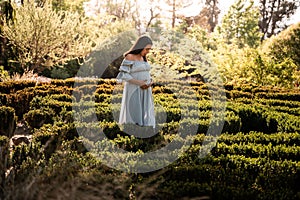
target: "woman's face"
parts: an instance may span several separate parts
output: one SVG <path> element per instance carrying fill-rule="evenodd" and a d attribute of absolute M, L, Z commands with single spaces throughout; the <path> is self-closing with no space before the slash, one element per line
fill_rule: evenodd
<path fill-rule="evenodd" d="M 142 55 L 140 56 L 146 56 L 150 51 L 152 47 L 152 46 L 153 45 L 150 44 L 146 45 L 146 46 L 142 51 L 140 54 Z"/>

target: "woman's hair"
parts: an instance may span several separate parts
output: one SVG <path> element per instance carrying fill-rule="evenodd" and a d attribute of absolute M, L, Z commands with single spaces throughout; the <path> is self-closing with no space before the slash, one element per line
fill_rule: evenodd
<path fill-rule="evenodd" d="M 136 54 L 134 55 L 140 54 L 145 47 L 149 44 L 151 45 L 153 44 L 151 39 L 147 36 L 142 36 L 138 38 L 135 43 L 128 51 L 124 53 L 124 57 L 125 57 L 129 54 Z M 143 56 L 144 61 L 147 61 L 146 56 Z"/>

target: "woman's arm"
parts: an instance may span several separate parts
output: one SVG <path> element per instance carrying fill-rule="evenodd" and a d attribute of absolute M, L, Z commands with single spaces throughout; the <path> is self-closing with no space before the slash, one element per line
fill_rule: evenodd
<path fill-rule="evenodd" d="M 127 81 L 129 82 L 129 83 L 137 85 L 141 87 L 146 86 L 147 86 L 146 81 L 134 79 L 131 79 Z"/>
<path fill-rule="evenodd" d="M 148 83 L 147 80 L 139 80 L 135 79 L 131 79 L 126 82 L 128 82 L 132 84 L 138 85 L 139 86 L 143 89 L 147 89 L 148 88 L 152 85 L 152 80 L 151 83 Z M 132 61 L 137 60 L 136 55 L 130 54 L 129 54 L 125 56 L 126 60 L 128 60 Z"/>
<path fill-rule="evenodd" d="M 144 81 L 142 80 L 132 79 L 127 81 L 129 82 L 129 83 L 138 85 L 138 87 L 139 85 L 141 89 L 147 89 L 152 86 L 153 82 L 152 80 L 148 85 L 146 80 Z"/>

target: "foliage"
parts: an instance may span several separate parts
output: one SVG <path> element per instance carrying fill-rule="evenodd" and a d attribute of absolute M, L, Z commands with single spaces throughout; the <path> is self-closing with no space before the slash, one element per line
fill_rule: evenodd
<path fill-rule="evenodd" d="M 262 41 L 267 38 L 269 38 L 274 35 L 276 35 L 283 30 L 287 28 L 287 25 L 285 21 L 291 17 L 295 12 L 300 5 L 300 1 L 282 0 L 260 0 L 259 3 L 259 10 L 260 14 L 259 27 L 261 34 L 262 32 L 261 41 Z"/>
<path fill-rule="evenodd" d="M 63 79 L 70 78 L 71 76 L 66 70 L 65 68 L 60 67 L 56 67 L 52 69 L 51 72 L 51 77 L 55 79 Z"/>
<path fill-rule="evenodd" d="M 86 2 L 89 0 L 52 0 L 52 5 L 54 9 L 59 10 L 68 10 L 73 12 L 77 12 L 83 15 L 84 15 L 84 2 Z"/>
<path fill-rule="evenodd" d="M 171 20 L 172 19 L 171 23 L 171 27 L 174 28 L 175 28 L 175 24 L 176 20 L 178 17 L 177 13 L 176 13 L 177 11 L 186 7 L 187 7 L 192 4 L 192 1 L 190 0 L 182 0 L 178 1 L 174 0 L 165 0 L 165 4 L 166 2 L 167 4 L 170 8 L 169 12 L 172 14 Z"/>
<path fill-rule="evenodd" d="M 156 11 L 157 6 L 155 6 L 155 0 L 149 2 L 151 3 L 145 2 L 140 2 L 136 0 L 132 1 L 128 0 L 113 0 L 115 1 L 108 0 L 102 1 L 104 0 L 90 0 L 85 6 L 87 11 L 86 15 L 97 17 L 109 16 L 113 16 L 114 19 L 119 19 L 125 22 L 130 22 L 131 26 L 133 26 L 141 34 L 144 32 L 143 27 L 149 27 L 151 22 L 155 18 L 157 17 L 156 14 L 153 14 L 155 8 Z M 146 22 L 146 17 L 145 13 L 149 11 L 143 8 L 149 8 L 150 12 L 153 12 L 150 20 Z"/>
<path fill-rule="evenodd" d="M 258 8 L 254 6 L 253 1 L 244 1 L 240 0 L 235 2 L 230 8 L 228 12 L 225 16 L 220 26 L 212 34 L 207 34 L 197 27 L 189 28 L 188 35 L 195 40 L 201 43 L 206 50 L 208 50 L 223 77 L 225 82 L 234 83 L 252 83 L 262 85 L 275 85 L 289 88 L 298 86 L 299 73 L 297 59 L 298 45 L 297 34 L 297 25 L 292 26 L 281 34 L 268 39 L 261 45 L 260 42 L 261 33 L 259 32 L 258 21 L 259 17 L 258 12 Z"/>
<path fill-rule="evenodd" d="M 3 0 L 0 1 L 1 13 L 0 11 L 1 17 L 1 21 L 3 20 L 8 21 L 13 20 L 14 13 L 14 9 L 12 5 L 11 1 Z"/>
<path fill-rule="evenodd" d="M 43 78 L 41 77 L 39 77 L 37 73 L 36 73 L 32 70 L 24 70 L 23 74 L 15 73 L 10 76 L 9 76 L 4 80 L 7 81 L 11 81 L 9 80 L 16 81 L 26 81 L 26 80 L 30 81 L 30 80 L 34 81 L 38 81 L 38 80 Z"/>
<path fill-rule="evenodd" d="M 46 3 L 43 7 L 36 7 L 33 1 L 26 1 L 23 6 L 16 7 L 16 13 L 14 23 L 4 23 L 2 36 L 7 38 L 12 45 L 18 50 L 16 60 L 21 63 L 25 70 L 27 68 L 40 72 L 46 68 L 50 68 L 54 65 L 60 64 L 64 64 L 65 62 L 78 57 L 84 57 L 91 51 L 95 41 L 95 35 L 93 35 L 93 31 L 97 31 L 95 27 L 91 26 L 90 22 L 83 18 L 81 18 L 79 14 L 66 11 L 53 11 L 51 5 Z"/>
<path fill-rule="evenodd" d="M 180 79 L 204 81 L 215 81 L 219 78 L 218 75 L 217 68 L 214 64 L 211 57 L 199 41 L 197 41 L 198 35 L 193 35 L 190 37 L 179 31 L 166 30 L 160 33 L 159 38 L 154 45 L 158 48 L 153 51 L 149 57 L 151 62 L 154 63 L 153 70 L 153 76 L 162 79 Z M 153 33 L 153 38 L 159 37 L 154 34 Z M 163 77 L 167 75 L 170 77 Z M 193 36 L 195 38 L 190 38 Z"/>
<path fill-rule="evenodd" d="M 287 30 L 294 30 L 285 32 L 269 40 L 266 40 L 263 46 L 260 43 L 260 36 L 258 24 L 258 8 L 254 6 L 253 1 L 240 1 L 235 3 L 224 18 L 221 24 L 214 33 L 208 33 L 198 26 L 194 26 L 188 29 L 185 35 L 191 42 L 182 42 L 184 37 L 180 37 L 180 31 L 178 30 L 174 33 L 167 32 L 168 36 L 160 37 L 160 41 L 164 46 L 159 48 L 168 50 L 170 52 L 160 52 L 154 51 L 153 54 L 157 55 L 161 54 L 163 56 L 157 57 L 155 62 L 161 66 L 169 66 L 169 64 L 164 62 L 166 56 L 175 61 L 170 62 L 172 66 L 181 77 L 189 76 L 192 74 L 198 74 L 198 77 L 205 77 L 205 72 L 194 68 L 202 64 L 195 62 L 195 58 L 189 56 L 193 50 L 196 52 L 201 47 L 209 52 L 213 62 L 217 65 L 220 72 L 225 82 L 232 83 L 252 83 L 262 85 L 273 85 L 290 88 L 298 85 L 299 73 L 294 62 L 297 58 L 298 52 L 297 28 L 291 28 Z M 194 53 L 202 59 L 206 57 L 202 53 Z M 181 63 L 179 67 L 174 63 Z M 160 35 L 165 35 L 163 31 Z M 292 49 L 295 45 L 295 50 Z"/>
<path fill-rule="evenodd" d="M 217 199 L 295 199 L 299 192 L 299 172 L 300 117 L 299 89 L 289 89 L 272 86 L 259 86 L 255 84 L 228 84 L 224 85 L 227 98 L 225 124 L 215 146 L 206 157 L 199 158 L 199 153 L 203 147 L 203 142 L 214 138 L 205 134 L 212 123 L 220 123 L 223 118 L 211 119 L 212 104 L 211 92 L 218 92 L 220 88 L 201 82 L 189 82 L 198 99 L 196 109 L 189 111 L 191 116 L 199 116 L 199 119 L 186 118 L 180 126 L 183 109 L 192 107 L 191 94 L 183 87 L 182 80 L 159 80 L 159 84 L 152 85 L 155 103 L 160 107 L 156 110 L 157 118 L 166 113 L 165 121 L 159 125 L 157 135 L 153 138 L 142 139 L 130 136 L 121 130 L 112 115 L 120 105 L 111 99 L 122 99 L 118 94 L 123 90 L 116 86 L 116 81 L 108 79 L 68 79 L 66 80 L 56 80 L 38 85 L 31 81 L 0 84 L 0 90 L 7 100 L 0 101 L 6 105 L 11 105 L 12 99 L 25 99 L 20 101 L 28 111 L 20 114 L 33 127 L 31 144 L 25 145 L 13 146 L 7 160 L 7 175 L 3 184 L 6 199 L 31 198 L 67 198 L 78 199 L 82 197 L 94 199 L 100 196 L 116 199 L 188 199 L 206 197 Z M 197 134 L 192 139 L 193 143 L 177 161 L 163 169 L 151 173 L 137 174 L 122 173 L 105 166 L 87 151 L 90 143 L 86 143 L 87 140 L 99 139 L 99 127 L 103 128 L 103 132 L 112 143 L 134 155 L 158 149 L 172 141 L 181 141 L 176 136 L 181 125 L 187 130 L 194 125 L 198 126 Z M 73 120 L 72 108 L 76 108 L 80 100 L 85 102 L 82 116 L 88 118 L 95 113 L 100 123 L 90 123 Z M 0 148 L 6 145 L 7 138 L 0 139 Z M 178 100 L 179 95 L 187 100 L 184 104 Z M 79 131 L 84 131 L 87 137 L 79 136 Z M 126 162 L 130 157 L 119 155 Z M 78 87 L 74 87 L 75 80 L 79 82 Z M 95 98 L 91 99 L 91 90 Z M 146 164 L 158 164 L 153 161 Z M 180 94 L 172 92 L 179 90 Z"/>
<path fill-rule="evenodd" d="M 8 169 L 9 152 L 9 144 L 10 142 L 8 137 L 0 135 L 0 183 L 1 187 L 0 188 L 0 198 L 3 199 L 4 197 L 4 188 L 6 180 L 6 173 Z"/>
<path fill-rule="evenodd" d="M 113 25 L 110 33 L 104 33 L 108 37 L 104 40 L 99 42 L 95 50 L 88 55 L 85 62 L 81 65 L 80 69 L 77 74 L 78 77 L 93 77 L 112 78 L 116 77 L 119 71 L 119 67 L 123 59 L 123 54 L 132 46 L 132 42 L 137 38 L 136 32 L 132 30 L 124 31 L 123 28 L 126 29 L 125 26 L 116 27 L 118 25 Z"/>
<path fill-rule="evenodd" d="M 57 199 L 61 198 L 84 199 L 96 199 L 100 197 L 106 199 L 126 199 L 129 195 L 128 186 L 130 183 L 127 176 L 109 169 L 108 169 L 90 155 L 85 155 L 72 149 L 72 147 L 75 141 L 65 141 L 60 145 L 60 149 L 49 158 L 44 158 L 41 150 L 46 147 L 38 143 L 33 143 L 29 146 L 19 146 L 14 149 L 12 157 L 16 160 L 25 159 L 20 164 L 18 168 L 13 168 L 11 172 L 10 177 L 5 187 L 5 199 L 48 199 L 53 198 Z M 25 183 L 27 187 L 23 187 Z"/>
<path fill-rule="evenodd" d="M 206 0 L 204 8 L 201 10 L 199 15 L 201 16 L 202 15 L 206 16 L 206 23 L 208 26 L 208 28 L 206 28 L 208 32 L 213 32 L 218 23 L 218 19 L 220 12 L 220 8 L 218 7 L 219 1 L 220 0 Z"/>
<path fill-rule="evenodd" d="M 198 25 L 194 25 L 194 26 L 188 29 L 187 33 L 187 37 L 189 37 L 193 40 L 195 40 L 200 43 L 205 50 L 209 50 L 209 49 L 213 48 L 214 43 L 211 41 L 211 37 L 205 29 L 201 28 L 202 27 Z"/>
<path fill-rule="evenodd" d="M 245 46 L 256 47 L 259 45 L 260 40 L 260 36 L 258 24 L 259 16 L 258 9 L 254 5 L 254 0 L 238 0 L 230 7 L 228 12 L 223 18 L 221 25 L 217 29 L 219 33 L 226 43 L 230 44 L 231 43 L 235 43 L 240 48 Z"/>
<path fill-rule="evenodd" d="M 9 74 L 6 70 L 5 71 L 3 66 L 0 66 L 0 81 L 4 81 L 8 79 L 9 79 Z"/>
<path fill-rule="evenodd" d="M 298 78 L 296 73 L 297 71 L 297 67 L 294 63 L 293 60 L 287 57 L 283 60 L 275 59 L 269 55 L 264 49 L 245 47 L 241 49 L 237 46 L 233 44 L 228 44 L 220 43 L 217 50 L 213 51 L 213 50 L 210 51 L 213 56 L 213 59 L 224 78 L 225 82 L 238 84 L 243 83 L 252 83 L 260 85 L 275 85 L 277 86 L 291 88 L 296 86 L 296 82 Z"/>
<path fill-rule="evenodd" d="M 300 56 L 299 58 L 300 52 L 299 48 L 300 32 L 300 23 L 299 23 L 292 25 L 288 28 L 277 35 L 265 40 L 262 46 L 263 50 L 270 58 L 274 59 L 274 63 L 275 62 L 279 63 L 285 61 L 283 60 L 291 59 L 291 60 L 298 68 L 299 71 L 300 69 Z"/>
<path fill-rule="evenodd" d="M 16 127 L 17 118 L 15 115 L 15 111 L 13 108 L 5 106 L 0 106 L 0 135 L 6 136 L 10 138 L 11 137 L 12 137 Z"/>

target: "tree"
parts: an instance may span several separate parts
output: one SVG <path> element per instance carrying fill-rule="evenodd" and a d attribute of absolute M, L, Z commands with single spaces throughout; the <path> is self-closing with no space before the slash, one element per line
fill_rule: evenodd
<path fill-rule="evenodd" d="M 36 71 L 37 72 L 41 72 L 47 68 L 51 68 L 57 65 L 62 65 L 71 60 L 85 57 L 93 48 L 97 44 L 97 40 L 104 40 L 104 36 L 107 32 L 99 30 L 101 24 L 98 20 L 96 25 L 93 20 L 83 18 L 77 13 L 65 11 L 54 11 L 50 4 L 46 3 L 43 7 L 36 7 L 33 0 L 23 2 L 24 5 L 16 8 L 16 13 L 14 23 L 4 23 L 3 28 L 3 37 L 8 39 L 11 45 L 15 48 L 17 53 L 15 62 L 21 63 L 22 68 Z M 106 31 L 113 33 L 112 29 Z M 120 26 L 116 31 L 122 29 Z M 108 24 L 107 21 L 102 24 Z"/>
<path fill-rule="evenodd" d="M 105 5 L 103 8 L 105 9 L 105 13 L 106 13 L 109 15 L 113 15 L 117 17 L 122 19 L 131 18 L 131 14 L 133 13 L 134 2 L 127 0 L 123 1 L 113 0 L 107 0 L 105 1 Z"/>
<path fill-rule="evenodd" d="M 186 25 L 185 29 L 187 30 L 185 31 L 186 33 L 188 30 L 189 29 L 195 26 L 198 26 L 208 31 L 212 29 L 211 28 L 209 22 L 209 10 L 205 7 L 199 12 L 201 13 L 195 16 L 187 16 L 189 17 L 182 16 L 182 19 Z"/>
<path fill-rule="evenodd" d="M 213 32 L 215 28 L 218 23 L 218 17 L 220 13 L 220 10 L 218 6 L 219 2 L 219 0 L 205 0 L 205 3 L 204 7 L 200 13 L 200 16 L 203 12 L 203 15 L 207 17 L 207 23 L 209 28 L 208 29 L 209 32 Z"/>
<path fill-rule="evenodd" d="M 282 62 L 286 59 L 290 59 L 298 66 L 298 70 L 300 70 L 300 47 L 299 49 L 300 41 L 300 23 L 299 23 L 292 25 L 278 34 L 278 35 L 272 37 L 265 40 L 262 45 L 263 51 L 267 53 L 269 57 L 273 58 L 276 62 Z"/>
<path fill-rule="evenodd" d="M 188 30 L 187 34 L 191 39 L 195 40 L 201 44 L 203 48 L 207 50 L 212 49 L 214 44 L 212 44 L 213 42 L 210 37 L 213 34 L 209 34 L 207 29 L 203 28 L 198 25 L 194 25 Z"/>
<path fill-rule="evenodd" d="M 6 23 L 11 22 L 14 18 L 14 9 L 10 0 L 8 1 L 4 0 L 0 0 L 0 35 L 2 35 L 3 29 L 3 24 Z M 8 42 L 6 38 L 0 37 L 0 65 L 7 66 L 7 61 L 9 60 L 10 54 L 11 53 L 8 46 Z"/>
<path fill-rule="evenodd" d="M 123 19 L 127 21 L 129 21 L 135 24 L 136 29 L 140 30 L 143 24 L 142 25 L 141 16 L 141 10 L 140 5 L 137 0 L 132 1 L 130 0 L 124 0 L 126 1 L 118 0 L 98 0 L 92 1 L 90 0 L 89 2 L 84 5 L 86 5 L 87 13 L 94 16 L 99 15 L 105 15 L 114 16 L 119 19 Z"/>
<path fill-rule="evenodd" d="M 259 11 L 260 9 L 260 17 L 259 26 L 260 30 L 262 33 L 261 41 L 267 38 L 270 38 L 272 35 L 277 34 L 281 31 L 287 28 L 287 26 L 286 22 L 289 17 L 293 15 L 300 4 L 300 0 L 260 0 Z"/>
<path fill-rule="evenodd" d="M 84 14 L 84 3 L 88 1 L 89 0 L 51 0 L 53 8 L 57 10 L 61 10 L 77 12 L 81 14 Z"/>
<path fill-rule="evenodd" d="M 237 43 L 239 48 L 241 48 L 248 44 L 251 47 L 258 47 L 260 39 L 259 26 L 258 28 L 259 15 L 257 7 L 254 6 L 254 0 L 237 0 L 229 9 L 228 13 L 224 17 L 220 26 L 218 30 L 220 33 L 222 38 L 228 43 Z"/>
<path fill-rule="evenodd" d="M 162 11 L 160 4 L 161 3 L 157 0 L 150 0 L 149 3 L 150 18 L 147 20 L 146 25 L 146 32 L 148 32 L 154 20 L 160 17 L 161 9 Z"/>
<path fill-rule="evenodd" d="M 175 23 L 177 18 L 177 13 L 176 15 L 177 10 L 190 6 L 192 3 L 192 1 L 190 0 L 166 0 L 167 6 L 168 4 L 171 8 L 170 12 L 172 13 L 172 20 L 171 25 L 173 29 L 175 27 Z"/>
<path fill-rule="evenodd" d="M 0 10 L 1 20 L 4 20 L 9 21 L 13 19 L 14 10 L 12 5 L 11 0 L 8 1 L 4 0 L 0 0 Z"/>
<path fill-rule="evenodd" d="M 241 49 L 236 46 L 236 44 L 225 44 L 219 46 L 218 50 L 211 52 L 214 62 L 217 64 L 219 71 L 224 77 L 224 81 L 228 83 L 239 84 L 246 84 L 251 83 L 257 85 L 269 85 L 290 88 L 296 86 L 297 77 L 296 70 L 297 70 L 296 66 L 290 58 L 286 58 L 280 61 L 278 61 L 271 57 L 267 54 L 263 50 L 259 48 L 255 48 L 245 47 Z M 299 75 L 298 78 L 299 81 Z"/>
<path fill-rule="evenodd" d="M 218 15 L 220 14 L 220 10 L 218 7 L 218 0 L 206 0 L 204 6 L 198 15 L 194 16 L 187 17 L 183 17 L 183 19 L 186 23 L 188 28 L 189 27 L 193 27 L 191 26 L 197 25 L 204 29 L 206 29 L 209 33 L 213 32 L 218 23 Z"/>

